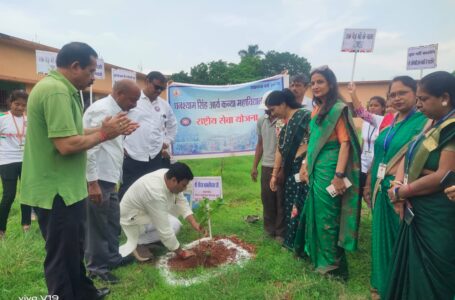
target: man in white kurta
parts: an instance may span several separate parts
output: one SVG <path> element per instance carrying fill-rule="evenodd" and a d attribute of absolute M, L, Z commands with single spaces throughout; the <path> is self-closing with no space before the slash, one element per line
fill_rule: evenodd
<path fill-rule="evenodd" d="M 182 192 L 186 187 L 189 181 L 193 179 L 193 175 L 187 165 L 182 163 L 177 162 L 169 167 L 169 169 L 161 169 L 145 175 L 132 184 L 125 194 L 120 204 L 120 223 L 128 241 L 120 247 L 120 254 L 124 257 L 132 253 L 137 247 L 139 236 L 144 231 L 144 225 L 151 224 L 155 227 L 164 246 L 184 258 L 193 255 L 188 251 L 183 251 L 176 237 L 170 221 L 169 214 L 175 217 L 181 216 L 189 222 L 195 230 L 205 234 L 204 230 L 195 219 L 187 201 Z"/>

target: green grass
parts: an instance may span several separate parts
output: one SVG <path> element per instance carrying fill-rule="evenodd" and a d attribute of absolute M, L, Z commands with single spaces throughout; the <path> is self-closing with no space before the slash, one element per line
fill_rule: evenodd
<path fill-rule="evenodd" d="M 167 285 L 153 264 L 133 264 L 113 271 L 122 280 L 119 284 L 110 286 L 111 294 L 108 299 L 271 299 L 369 299 L 369 291 L 371 215 L 365 209 L 362 219 L 359 250 L 348 255 L 350 278 L 346 284 L 319 275 L 313 272 L 309 263 L 295 258 L 291 252 L 283 249 L 275 242 L 264 235 L 261 222 L 250 224 L 243 221 L 244 216 L 252 214 L 261 215 L 262 209 L 260 202 L 260 184 L 250 181 L 249 173 L 252 163 L 252 157 L 231 157 L 233 158 L 197 160 L 187 161 L 196 176 L 223 176 L 223 184 L 225 204 L 213 218 L 212 223 L 214 234 L 235 235 L 257 247 L 257 254 L 255 259 L 248 262 L 243 268 L 234 267 L 218 277 L 213 277 L 208 281 L 188 287 L 177 287 Z M 44 245 L 37 223 L 33 221 L 31 231 L 26 234 L 22 233 L 20 222 L 20 212 L 18 200 L 13 206 L 9 219 L 7 235 L 4 241 L 0 241 L 0 299 L 17 299 L 21 296 L 38 296 L 47 294 L 43 273 Z M 198 238 L 197 233 L 186 223 L 178 237 L 181 242 L 186 243 Z M 96 285 L 100 287 L 105 285 L 97 280 Z"/>

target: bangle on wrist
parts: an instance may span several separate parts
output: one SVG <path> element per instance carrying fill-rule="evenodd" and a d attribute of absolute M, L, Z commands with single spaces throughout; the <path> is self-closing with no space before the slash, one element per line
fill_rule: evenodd
<path fill-rule="evenodd" d="M 412 189 L 411 188 L 411 184 L 408 184 L 406 185 L 407 189 L 408 197 L 409 195 L 410 194 Z"/>
<path fill-rule="evenodd" d="M 345 173 L 341 172 L 337 172 L 336 171 L 335 176 L 341 179 L 345 177 L 346 177 Z"/>

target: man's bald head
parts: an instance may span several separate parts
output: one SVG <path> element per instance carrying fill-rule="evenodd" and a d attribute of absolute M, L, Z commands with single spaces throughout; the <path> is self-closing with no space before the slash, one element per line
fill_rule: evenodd
<path fill-rule="evenodd" d="M 136 82 L 126 79 L 115 82 L 113 87 L 112 96 L 116 101 L 123 111 L 128 111 L 136 106 L 136 104 L 141 94 L 140 88 Z"/>

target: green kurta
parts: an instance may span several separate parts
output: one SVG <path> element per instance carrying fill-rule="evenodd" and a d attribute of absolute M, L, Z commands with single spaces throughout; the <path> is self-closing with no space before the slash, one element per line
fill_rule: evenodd
<path fill-rule="evenodd" d="M 299 220 L 298 216 L 303 209 L 308 188 L 307 184 L 301 183 L 296 183 L 294 174 L 298 173 L 300 169 L 302 161 L 305 157 L 307 153 L 304 153 L 298 157 L 295 157 L 298 149 L 302 143 L 308 143 L 309 123 L 311 119 L 310 112 L 302 109 L 295 112 L 284 128 L 280 131 L 279 146 L 279 150 L 282 156 L 284 165 L 285 173 L 284 198 L 285 225 L 286 231 L 283 246 L 293 250 L 295 236 Z M 294 205 L 296 206 L 298 213 L 295 217 L 291 218 L 291 213 Z"/>
<path fill-rule="evenodd" d="M 408 120 L 397 123 L 389 132 L 389 127 L 385 128 L 376 139 L 374 152 L 375 154 L 371 169 L 372 191 L 377 184 L 377 192 L 373 193 L 372 202 L 373 215 L 372 232 L 372 255 L 371 286 L 381 292 L 383 291 L 384 282 L 390 258 L 397 234 L 399 226 L 399 217 L 395 212 L 388 196 L 387 192 L 395 176 L 390 174 L 385 176 L 384 180 L 378 182 L 377 174 L 380 163 L 384 163 L 391 167 L 391 161 L 399 161 L 397 154 L 410 140 L 421 132 L 427 120 L 427 119 L 421 112 L 415 112 Z M 386 152 L 384 148 L 384 142 L 388 134 L 392 138 Z"/>
<path fill-rule="evenodd" d="M 346 105 L 338 100 L 324 120 L 320 125 L 316 124 L 317 115 L 312 118 L 310 125 L 310 136 L 307 159 L 309 179 L 309 189 L 303 214 L 299 217 L 306 222 L 306 228 L 299 227 L 296 237 L 295 246 L 296 253 L 301 256 L 308 254 L 316 270 L 321 273 L 331 272 L 340 275 L 347 275 L 347 265 L 344 250 L 355 250 L 357 246 L 359 220 L 360 216 L 360 203 L 358 194 L 360 167 L 360 148 L 350 113 Z M 352 185 L 343 195 L 332 198 L 326 190 L 334 177 L 340 148 L 338 140 L 328 140 L 334 129 L 340 117 L 344 119 L 350 138 L 350 150 L 348 164 L 345 172 Z"/>
<path fill-rule="evenodd" d="M 388 275 L 385 286 L 384 299 L 454 299 L 455 293 L 455 203 L 449 200 L 445 193 L 441 190 L 428 195 L 413 197 L 409 199 L 415 216 L 409 226 L 405 221 L 401 223 L 389 268 Z M 445 124 L 433 131 L 428 131 L 425 138 L 419 140 L 416 146 L 415 155 L 410 159 L 409 183 L 420 177 L 423 169 L 437 171 L 442 150 L 455 151 L 455 118 L 452 118 Z"/>

